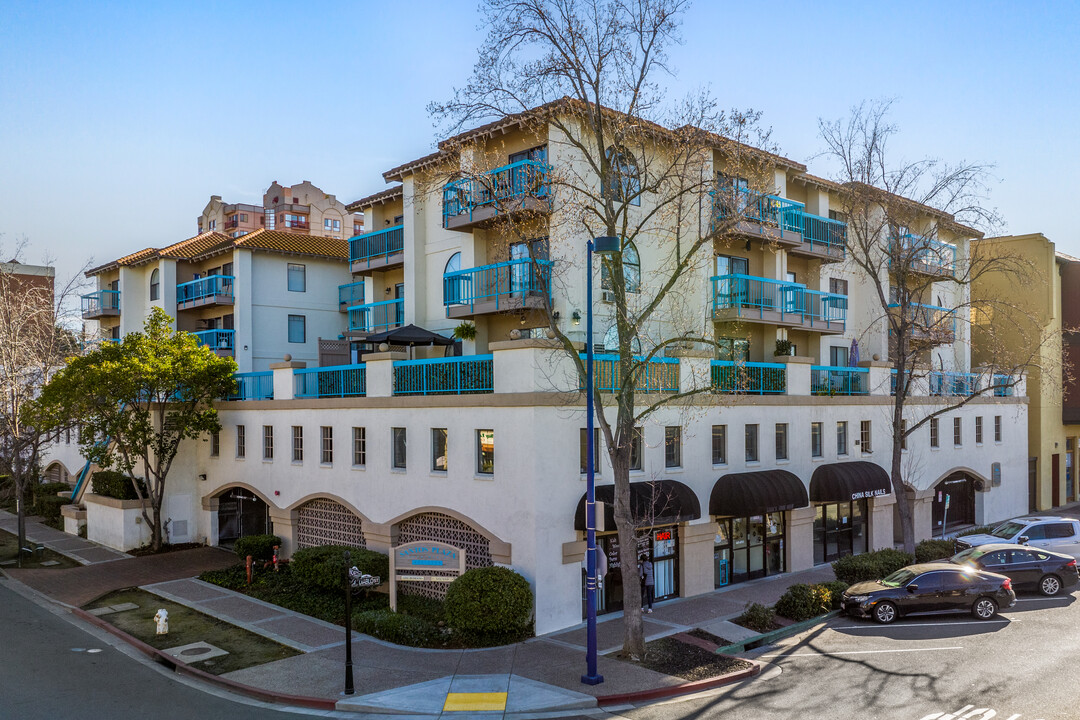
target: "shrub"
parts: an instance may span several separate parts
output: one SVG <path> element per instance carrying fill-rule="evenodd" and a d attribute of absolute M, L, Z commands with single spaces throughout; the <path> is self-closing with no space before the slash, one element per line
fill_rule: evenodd
<path fill-rule="evenodd" d="M 111 470 L 96 471 L 92 476 L 92 489 L 95 494 L 120 500 L 137 500 L 138 496 L 130 478 L 123 473 Z M 145 497 L 147 495 L 145 481 L 140 478 L 138 481 Z"/>
<path fill-rule="evenodd" d="M 773 608 L 759 603 L 748 603 L 742 615 L 736 619 L 737 623 L 747 628 L 761 633 L 765 633 L 774 629 L 775 623 L 775 612 Z"/>
<path fill-rule="evenodd" d="M 440 644 L 443 634 L 441 630 L 432 624 L 420 618 L 385 610 L 370 610 L 354 613 L 353 620 L 354 629 L 385 641 L 407 646 L 422 647 Z"/>
<path fill-rule="evenodd" d="M 61 482 L 54 482 L 50 483 L 43 483 L 35 484 L 31 486 L 34 497 L 55 496 L 60 492 L 65 492 L 70 493 L 72 489 L 71 485 Z"/>
<path fill-rule="evenodd" d="M 42 517 L 46 523 L 54 527 L 62 524 L 61 507 L 71 503 L 70 498 L 66 498 L 55 495 L 44 495 L 35 497 L 32 507 L 32 513 Z"/>
<path fill-rule="evenodd" d="M 362 573 L 379 576 L 384 579 L 388 578 L 389 566 L 388 555 L 361 548 L 337 545 L 327 545 L 295 551 L 290 560 L 291 572 L 300 583 L 311 585 L 325 589 L 340 589 L 343 583 L 344 550 L 350 550 L 352 562 Z"/>
<path fill-rule="evenodd" d="M 254 535 L 238 538 L 234 544 L 234 551 L 241 560 L 245 560 L 248 555 L 252 556 L 255 561 L 263 562 L 270 561 L 273 557 L 273 547 L 281 545 L 281 539 L 274 535 L 264 534 L 266 535 Z"/>
<path fill-rule="evenodd" d="M 848 588 L 848 584 L 838 580 L 817 585 L 827 590 L 830 594 L 830 609 L 835 610 L 839 609 L 843 592 Z"/>
<path fill-rule="evenodd" d="M 533 597 L 529 584 L 522 576 L 507 568 L 493 566 L 468 570 L 449 585 L 445 601 L 445 613 L 448 624 L 456 631 L 460 631 L 467 636 L 516 637 L 527 632 L 531 621 Z"/>
<path fill-rule="evenodd" d="M 981 525 L 960 532 L 954 537 L 959 537 L 976 534 L 990 534 L 998 525 Z"/>
<path fill-rule="evenodd" d="M 905 566 L 914 563 L 914 556 L 902 551 L 888 548 L 856 555 L 845 556 L 832 564 L 837 579 L 850 585 L 867 580 L 878 580 Z"/>
<path fill-rule="evenodd" d="M 433 624 L 446 620 L 444 601 L 417 595 L 403 595 L 399 593 L 397 599 L 398 611 L 402 613 L 422 619 Z"/>
<path fill-rule="evenodd" d="M 775 606 L 776 613 L 797 622 L 808 620 L 829 611 L 831 604 L 831 592 L 823 586 L 798 583 L 789 587 L 778 600 Z"/>
<path fill-rule="evenodd" d="M 954 553 L 954 545 L 952 540 L 932 539 L 920 541 L 916 546 L 915 553 L 916 562 L 920 563 L 933 561 L 951 557 Z"/>

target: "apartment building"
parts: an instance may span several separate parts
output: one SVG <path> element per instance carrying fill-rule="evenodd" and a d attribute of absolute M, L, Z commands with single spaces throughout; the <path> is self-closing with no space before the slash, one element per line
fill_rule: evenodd
<path fill-rule="evenodd" d="M 338 541 L 385 551 L 411 540 L 443 541 L 465 550 L 467 568 L 498 563 L 516 568 L 534 585 L 538 634 L 582 621 L 585 467 L 583 385 L 569 357 L 546 336 L 548 303 L 558 326 L 576 342 L 594 344 L 600 378 L 614 376 L 613 309 L 603 272 L 593 272 L 595 335 L 586 337 L 587 237 L 551 179 L 562 170 L 584 166 L 572 145 L 539 113 L 484 126 L 442 142 L 438 151 L 383 173 L 391 187 L 347 206 L 365 213 L 366 231 L 348 240 L 348 275 L 337 287 L 341 345 L 323 348 L 321 367 L 292 355 L 261 372 L 241 373 L 239 401 L 220 403 L 222 433 L 185 449 L 171 479 L 166 514 L 212 544 L 269 529 L 283 538 L 287 550 Z M 723 349 L 710 353 L 688 342 L 656 356 L 640 389 L 643 403 L 674 392 L 701 391 L 689 402 L 662 407 L 640 424 L 631 474 L 641 548 L 653 556 L 659 598 L 696 595 L 729 584 L 812 567 L 848 553 L 893 546 L 895 501 L 887 475 L 893 386 L 889 332 L 871 283 L 846 257 L 846 221 L 837 213 L 843 189 L 787 158 L 759 152 L 753 188 L 718 148 L 704 170 L 729 197 L 741 215 L 736 227 L 704 248 L 702 262 L 680 282 L 677 305 L 640 339 L 643 350 L 684 321 L 706 330 Z M 1017 514 L 1025 508 L 1023 449 L 1027 409 L 1022 381 L 1008 395 L 980 397 L 937 418 L 907 440 L 903 464 L 920 538 Z M 977 233 L 932 208 L 920 208 L 914 222 L 883 241 L 918 243 L 929 250 L 923 272 L 934 280 L 920 313 L 948 315 L 967 301 L 967 289 L 952 278 Z M 907 408 L 909 423 L 955 403 L 955 394 L 991 380 L 972 370 L 970 332 L 958 313 L 947 333 L 927 333 L 919 350 L 936 370 L 921 378 Z M 621 608 L 617 543 L 610 511 L 612 470 L 599 451 L 600 546 L 608 560 L 600 611 Z M 662 227 L 650 227 L 623 256 L 628 287 L 648 288 L 671 252 Z M 454 356 L 448 348 L 456 327 L 472 326 Z M 649 196 L 630 212 L 649 213 Z M 437 594 L 435 583 L 416 589 Z"/>
<path fill-rule="evenodd" d="M 325 193 L 307 180 L 287 188 L 274 180 L 264 194 L 262 205 L 223 202 L 221 196 L 213 195 L 197 220 L 197 233 L 218 232 L 236 238 L 259 229 L 276 230 L 340 239 L 344 239 L 361 233 L 364 229 L 363 216 L 350 210 L 333 195 Z"/>
<path fill-rule="evenodd" d="M 1080 438 L 1080 385 L 1074 374 L 1080 360 L 1080 346 L 1075 331 L 1080 325 L 1080 260 L 1056 251 L 1055 244 L 1043 235 L 1037 233 L 981 239 L 978 243 L 996 253 L 1026 258 L 1037 274 L 1029 291 L 1019 294 L 1015 292 L 1015 278 L 1005 273 L 989 273 L 975 280 L 973 291 L 977 297 L 1013 297 L 1017 305 L 1008 322 L 997 322 L 1007 333 L 1002 340 L 1022 355 L 1037 350 L 1027 381 L 1029 402 L 1028 441 L 1028 510 L 1032 512 L 1048 510 L 1080 499 L 1076 476 Z M 979 342 L 980 325 L 974 327 L 976 363 L 983 359 L 985 344 Z M 993 322 L 993 316 L 987 313 L 984 322 Z"/>

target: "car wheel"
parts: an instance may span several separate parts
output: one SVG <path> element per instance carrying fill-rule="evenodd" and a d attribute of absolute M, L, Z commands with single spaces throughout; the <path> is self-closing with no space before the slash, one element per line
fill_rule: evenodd
<path fill-rule="evenodd" d="M 997 605 L 995 601 L 988 597 L 980 597 L 974 604 L 972 608 L 972 613 L 977 619 L 984 620 L 992 619 L 997 613 Z"/>
<path fill-rule="evenodd" d="M 874 608 L 873 613 L 874 620 L 882 624 L 890 624 L 897 618 L 898 614 L 896 606 L 892 603 L 887 601 L 879 602 Z"/>
<path fill-rule="evenodd" d="M 1046 575 L 1040 580 L 1039 587 L 1041 593 L 1046 596 L 1053 596 L 1058 594 L 1061 589 L 1061 582 L 1059 578 L 1054 575 Z"/>

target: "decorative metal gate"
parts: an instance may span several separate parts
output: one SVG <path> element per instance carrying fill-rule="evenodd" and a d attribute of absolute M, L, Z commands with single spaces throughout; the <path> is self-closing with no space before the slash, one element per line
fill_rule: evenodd
<path fill-rule="evenodd" d="M 442 513 L 430 512 L 412 516 L 398 523 L 398 545 L 416 541 L 436 541 L 445 543 L 464 550 L 466 561 L 466 570 L 479 567 L 488 567 L 494 564 L 491 558 L 489 540 L 467 523 Z M 417 594 L 425 597 L 442 599 L 445 595 L 449 583 L 431 582 L 410 582 L 401 586 L 402 594 Z"/>
<path fill-rule="evenodd" d="M 364 548 L 367 544 L 362 531 L 362 520 L 342 504 L 329 499 L 321 498 L 310 501 L 298 509 L 296 528 L 296 538 L 298 549 L 327 545 L 345 545 Z"/>

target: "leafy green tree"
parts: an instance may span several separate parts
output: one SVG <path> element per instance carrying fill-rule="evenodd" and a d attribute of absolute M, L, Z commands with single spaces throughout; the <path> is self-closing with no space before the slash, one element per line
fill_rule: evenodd
<path fill-rule="evenodd" d="M 74 357 L 44 385 L 40 397 L 27 408 L 35 423 L 45 428 L 65 426 L 73 418 L 80 420 L 79 442 L 83 455 L 104 469 L 114 468 L 127 475 L 140 499 L 144 499 L 143 516 L 151 533 L 151 550 L 159 551 L 163 541 L 161 510 L 166 480 L 182 442 L 221 429 L 213 401 L 234 391 L 236 364 L 233 359 L 218 357 L 210 347 L 201 346 L 192 334 L 172 330 L 172 318 L 156 307 L 147 319 L 141 332 L 130 333 L 119 343 L 108 343 L 82 357 Z M 140 474 L 145 478 L 145 492 L 137 479 Z"/>

